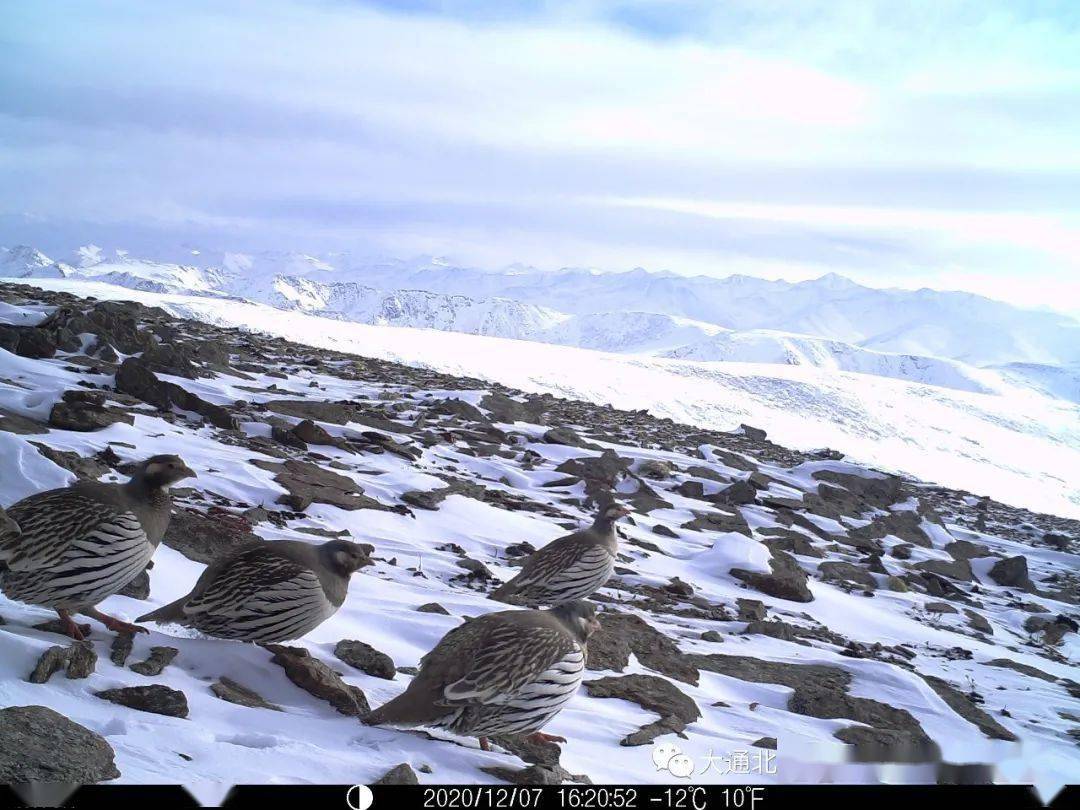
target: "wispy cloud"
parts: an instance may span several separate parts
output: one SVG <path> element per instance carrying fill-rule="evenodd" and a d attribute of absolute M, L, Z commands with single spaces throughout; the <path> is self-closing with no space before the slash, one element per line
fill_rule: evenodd
<path fill-rule="evenodd" d="M 733 0 L 725 3 L 657 0 L 373 3 L 287 0 L 229 3 L 111 1 L 11 5 L 0 38 L 0 241 L 43 239 L 54 250 L 84 240 L 167 245 L 195 241 L 224 247 L 446 254 L 465 262 L 587 263 L 616 269 L 641 264 L 691 272 L 746 272 L 799 278 L 834 269 L 875 284 L 958 286 L 1059 306 L 1078 268 L 1080 77 L 1080 18 L 1072 3 Z"/>

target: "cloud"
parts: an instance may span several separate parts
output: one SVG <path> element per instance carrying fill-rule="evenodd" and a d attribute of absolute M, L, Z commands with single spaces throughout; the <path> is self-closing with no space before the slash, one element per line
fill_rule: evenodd
<path fill-rule="evenodd" d="M 739 0 L 731 2 L 458 2 L 364 3 L 341 0 L 232 2 L 113 2 L 15 5 L 0 36 L 0 161 L 0 241 L 44 233 L 57 249 L 84 238 L 173 242 L 211 240 L 221 247 L 442 253 L 477 263 L 597 264 L 611 269 L 643 264 L 690 272 L 749 272 L 797 278 L 835 268 L 872 283 L 905 283 L 917 278 L 950 287 L 957 278 L 977 289 L 1048 286 L 1075 273 L 1080 160 L 1074 144 L 1080 98 L 1080 40 L 1075 12 L 1045 4 Z"/>

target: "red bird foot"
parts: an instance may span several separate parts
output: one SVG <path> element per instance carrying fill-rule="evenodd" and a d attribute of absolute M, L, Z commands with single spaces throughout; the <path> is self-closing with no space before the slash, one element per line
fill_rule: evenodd
<path fill-rule="evenodd" d="M 88 610 L 83 612 L 88 616 L 96 619 L 100 622 L 108 629 L 118 633 L 136 634 L 137 633 L 150 633 L 147 628 L 121 620 L 95 610 Z"/>
<path fill-rule="evenodd" d="M 60 623 L 64 633 L 76 641 L 85 641 L 85 636 L 79 626 L 72 618 L 69 614 L 64 613 L 60 613 Z"/>
<path fill-rule="evenodd" d="M 492 751 L 490 742 L 487 737 L 479 737 L 479 744 L 482 751 L 488 752 Z"/>
<path fill-rule="evenodd" d="M 525 739 L 533 743 L 567 743 L 567 738 L 560 736 L 547 734 L 538 731 L 524 737 Z"/>

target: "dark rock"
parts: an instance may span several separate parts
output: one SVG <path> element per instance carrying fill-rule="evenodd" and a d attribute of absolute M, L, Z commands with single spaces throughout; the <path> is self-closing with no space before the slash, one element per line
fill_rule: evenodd
<path fill-rule="evenodd" d="M 568 459 L 556 467 L 554 471 L 566 474 L 613 489 L 621 478 L 626 474 L 630 462 L 618 456 L 612 449 L 605 449 L 599 457 L 583 457 Z"/>
<path fill-rule="evenodd" d="M 767 611 L 764 603 L 759 600 L 741 598 L 737 598 L 736 603 L 738 611 L 738 620 L 747 622 L 764 620 L 767 616 Z"/>
<path fill-rule="evenodd" d="M 283 667 L 288 678 L 299 687 L 316 697 L 327 701 L 340 713 L 355 717 L 362 717 L 370 712 L 370 707 L 362 690 L 346 683 L 324 663 L 312 657 L 307 649 L 273 644 L 268 644 L 265 648 L 273 654 L 272 662 Z"/>
<path fill-rule="evenodd" d="M 71 647 L 53 646 L 45 650 L 40 657 L 28 679 L 32 683 L 40 684 L 45 683 L 58 671 L 65 668 L 71 656 Z"/>
<path fill-rule="evenodd" d="M 686 655 L 667 637 L 636 615 L 605 611 L 601 618 L 601 628 L 589 641 L 588 669 L 621 671 L 628 665 L 631 652 L 642 665 L 674 679 L 696 685 L 698 678 L 697 668 L 689 663 Z"/>
<path fill-rule="evenodd" d="M 148 599 L 150 595 L 150 578 L 148 570 L 144 570 L 133 579 L 119 591 L 119 595 L 135 599 L 144 600 Z"/>
<path fill-rule="evenodd" d="M 643 477 L 659 481 L 668 480 L 674 472 L 674 465 L 670 462 L 658 459 L 648 459 L 639 463 L 637 469 L 637 474 Z"/>
<path fill-rule="evenodd" d="M 78 402 L 61 401 L 55 404 L 50 413 L 49 422 L 50 426 L 60 429 L 84 432 L 96 431 L 117 423 L 134 424 L 134 417 L 129 413 L 104 407 L 88 401 Z"/>
<path fill-rule="evenodd" d="M 82 679 L 87 677 L 95 671 L 98 657 L 92 645 L 88 641 L 74 643 L 70 648 L 71 653 L 67 668 L 67 679 Z"/>
<path fill-rule="evenodd" d="M 682 732 L 687 725 L 700 718 L 700 712 L 695 702 L 665 679 L 656 676 L 640 674 L 633 674 L 619 677 L 607 677 L 584 682 L 584 686 L 590 696 L 601 698 L 617 698 L 630 701 L 660 716 L 660 722 L 651 724 L 622 740 L 621 745 L 642 745 L 650 742 L 662 733 Z"/>
<path fill-rule="evenodd" d="M 701 635 L 701 640 L 716 643 L 723 643 L 723 636 L 717 631 L 713 630 L 703 631 Z"/>
<path fill-rule="evenodd" d="M 427 603 L 418 607 L 417 610 L 419 612 L 440 614 L 449 616 L 451 614 L 444 607 L 437 603 Z"/>
<path fill-rule="evenodd" d="M 335 445 L 340 442 L 323 428 L 308 418 L 295 425 L 291 430 L 292 434 L 306 444 L 323 445 Z"/>
<path fill-rule="evenodd" d="M 221 510 L 204 513 L 187 509 L 175 509 L 163 540 L 164 544 L 194 561 L 207 564 L 249 544 L 265 542 L 261 538 L 250 531 L 250 525 L 243 517 Z"/>
<path fill-rule="evenodd" d="M 0 784 L 61 783 L 89 784 L 118 778 L 120 773 L 115 766 L 113 749 L 101 736 L 48 708 L 41 706 L 17 706 L 0 709 Z"/>
<path fill-rule="evenodd" d="M 744 633 L 750 635 L 764 635 L 786 641 L 793 641 L 797 638 L 793 626 L 778 620 L 772 621 L 751 621 L 747 626 Z"/>
<path fill-rule="evenodd" d="M 465 557 L 457 561 L 457 565 L 469 572 L 470 578 L 488 581 L 494 579 L 494 575 L 486 565 L 479 561 L 471 558 Z"/>
<path fill-rule="evenodd" d="M 43 443 L 37 442 L 31 442 L 37 449 L 40 454 L 54 463 L 72 472 L 79 478 L 85 480 L 95 480 L 112 471 L 110 467 L 94 457 L 84 457 L 75 452 L 57 450 Z"/>
<path fill-rule="evenodd" d="M 772 575 L 758 572 L 735 568 L 730 571 L 732 575 L 765 594 L 790 601 L 803 602 L 813 601 L 813 596 L 807 585 L 807 575 L 791 555 L 784 552 L 774 553 L 770 561 Z"/>
<path fill-rule="evenodd" d="M 598 449 L 595 444 L 588 442 L 583 439 L 571 428 L 559 426 L 550 429 L 545 432 L 542 438 L 545 443 L 590 449 L 594 448 Z"/>
<path fill-rule="evenodd" d="M 419 781 L 416 773 L 408 763 L 400 763 L 388 771 L 381 777 L 372 783 L 374 785 L 386 786 L 395 785 L 418 785 Z"/>
<path fill-rule="evenodd" d="M 740 433 L 747 438 L 755 442 L 762 443 L 767 440 L 767 434 L 765 430 L 744 424 L 740 424 L 736 432 Z"/>
<path fill-rule="evenodd" d="M 962 540 L 957 540 L 945 546 L 944 551 L 955 559 L 969 559 L 991 556 L 990 550 L 984 545 Z"/>
<path fill-rule="evenodd" d="M 125 687 L 101 691 L 95 694 L 100 698 L 133 709 L 150 713 L 182 718 L 187 717 L 189 711 L 186 697 L 183 692 L 158 684 L 143 686 Z"/>
<path fill-rule="evenodd" d="M 146 660 L 132 664 L 129 669 L 139 674 L 150 677 L 159 675 L 178 654 L 178 648 L 162 646 L 151 647 L 150 655 Z"/>
<path fill-rule="evenodd" d="M 218 681 L 211 685 L 211 690 L 217 697 L 228 702 L 245 707 L 266 709 L 276 711 L 282 711 L 281 708 L 267 701 L 252 690 L 223 675 Z"/>
<path fill-rule="evenodd" d="M 120 667 L 124 666 L 133 649 L 134 639 L 133 633 L 127 632 L 119 632 L 114 635 L 111 645 L 110 659 L 113 664 Z"/>
<path fill-rule="evenodd" d="M 849 537 L 854 540 L 872 541 L 881 539 L 889 535 L 896 537 L 905 542 L 928 548 L 932 545 L 930 538 L 922 529 L 922 519 L 915 511 L 901 510 L 874 518 L 868 525 L 850 530 Z"/>
<path fill-rule="evenodd" d="M 813 473 L 815 479 L 839 486 L 857 495 L 870 507 L 885 509 L 903 499 L 902 481 L 895 476 L 883 474 L 867 476 L 828 470 L 824 470 Z"/>
<path fill-rule="evenodd" d="M 236 430 L 239 422 L 224 407 L 207 402 L 197 395 L 172 382 L 160 380 L 147 364 L 135 357 L 129 357 L 121 365 L 116 375 L 116 389 L 151 405 L 162 411 L 168 411 L 174 407 L 200 415 L 209 423 L 222 429 Z"/>
<path fill-rule="evenodd" d="M 943 613 L 957 614 L 958 610 L 953 606 L 946 602 L 932 601 L 925 603 L 924 607 L 927 612 L 945 614 Z"/>
<path fill-rule="evenodd" d="M 1022 554 L 997 561 L 989 571 L 990 578 L 1000 585 L 1011 587 L 1017 587 L 1025 589 L 1029 589 L 1033 586 L 1029 576 L 1027 560 Z"/>
<path fill-rule="evenodd" d="M 281 463 L 256 460 L 252 464 L 275 473 L 274 481 L 287 490 L 288 494 L 279 497 L 277 502 L 301 513 L 314 502 L 330 504 L 346 510 L 371 509 L 387 509 L 381 503 L 363 494 L 363 489 L 352 479 L 311 463 L 292 459 Z"/>
<path fill-rule="evenodd" d="M 988 714 L 976 705 L 969 697 L 940 678 L 932 676 L 922 675 L 924 679 L 953 711 L 976 726 L 989 738 L 1011 741 L 1017 740 L 1016 736 L 1002 726 Z"/>
<path fill-rule="evenodd" d="M 396 674 L 396 668 L 392 659 L 388 655 L 361 641 L 351 640 L 341 640 L 335 647 L 335 655 L 341 660 L 369 675 L 389 680 L 393 680 Z"/>
<path fill-rule="evenodd" d="M 0 408 L 0 431 L 20 435 L 30 435 L 45 434 L 50 431 L 46 425 L 18 414 Z"/>
<path fill-rule="evenodd" d="M 852 760 L 858 762 L 888 762 L 911 763 L 936 761 L 938 757 L 937 746 L 928 743 L 923 737 L 906 730 L 876 728 L 863 726 L 850 726 L 834 733 L 835 737 L 853 747 Z"/>
<path fill-rule="evenodd" d="M 993 628 L 989 621 L 981 614 L 970 609 L 965 608 L 964 613 L 968 620 L 969 626 L 980 632 L 988 634 L 993 634 Z"/>
<path fill-rule="evenodd" d="M 851 583 L 873 589 L 877 587 L 876 579 L 866 570 L 854 564 L 840 561 L 828 561 L 820 564 L 818 570 L 824 580 Z"/>
<path fill-rule="evenodd" d="M 715 494 L 711 499 L 715 502 L 734 506 L 752 503 L 756 500 L 757 494 L 757 489 L 747 481 L 743 480 L 738 480 L 726 488 Z"/>
<path fill-rule="evenodd" d="M 972 572 L 970 562 L 964 559 L 946 561 L 942 560 L 928 560 L 915 564 L 918 570 L 928 572 L 959 581 L 972 581 Z"/>
<path fill-rule="evenodd" d="M 657 523 L 652 529 L 653 533 L 663 537 L 674 538 L 678 539 L 679 534 L 674 531 L 664 524 Z"/>
<path fill-rule="evenodd" d="M 674 595 L 688 597 L 694 595 L 694 588 L 690 585 L 677 577 L 673 577 L 669 583 L 663 586 L 664 590 Z"/>
<path fill-rule="evenodd" d="M 764 749 L 776 750 L 778 745 L 776 737 L 762 737 L 751 743 L 751 746 Z"/>
<path fill-rule="evenodd" d="M 548 767 L 556 767 L 560 764 L 561 748 L 557 743 L 549 741 L 534 741 L 525 736 L 515 735 L 501 735 L 490 738 L 493 742 L 528 763 Z"/>

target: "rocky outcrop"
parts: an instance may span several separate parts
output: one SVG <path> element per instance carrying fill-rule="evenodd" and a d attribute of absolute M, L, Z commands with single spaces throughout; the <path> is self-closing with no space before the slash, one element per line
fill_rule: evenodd
<path fill-rule="evenodd" d="M 209 423 L 221 429 L 233 430 L 238 427 L 238 420 L 225 408 L 207 401 L 177 384 L 159 379 L 146 363 L 138 358 L 128 357 L 121 365 L 116 375 L 116 389 L 149 404 L 163 411 L 168 411 L 175 407 L 181 410 L 195 413 L 201 416 Z"/>
<path fill-rule="evenodd" d="M 315 502 L 328 504 L 347 510 L 372 509 L 388 509 L 384 505 L 364 494 L 364 490 L 353 479 L 312 463 L 293 459 L 281 463 L 256 460 L 252 464 L 274 473 L 274 481 L 287 490 L 287 494 L 280 496 L 277 502 L 301 513 Z"/>
<path fill-rule="evenodd" d="M 164 545 L 174 549 L 193 561 L 207 564 L 248 544 L 264 542 L 259 536 L 251 532 L 250 523 L 241 516 L 219 509 L 206 513 L 188 509 L 175 509 L 163 541 Z"/>
<path fill-rule="evenodd" d="M 807 574 L 792 556 L 784 552 L 775 552 L 770 560 L 771 574 L 736 568 L 731 569 L 730 574 L 764 594 L 789 601 L 802 602 L 813 602 L 813 596 L 807 585 Z"/>
<path fill-rule="evenodd" d="M 590 696 L 602 698 L 617 698 L 630 701 L 658 715 L 659 719 L 630 734 L 620 742 L 625 746 L 646 745 L 662 734 L 683 732 L 687 725 L 700 718 L 700 711 L 695 702 L 667 680 L 653 675 L 632 674 L 619 677 L 608 677 L 586 681 L 583 685 Z"/>

